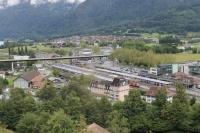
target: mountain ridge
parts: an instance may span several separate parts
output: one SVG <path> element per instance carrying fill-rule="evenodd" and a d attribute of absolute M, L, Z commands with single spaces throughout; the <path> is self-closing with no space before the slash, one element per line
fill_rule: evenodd
<path fill-rule="evenodd" d="M 200 0 L 161 0 L 163 1 L 157 0 L 111 0 L 88 0 L 78 5 L 70 4 L 64 4 L 60 2 L 52 4 L 45 4 L 38 6 L 31 6 L 26 4 L 10 7 L 4 10 L 0 10 L 0 38 L 25 38 L 36 39 L 41 38 L 61 36 L 65 36 L 77 34 L 116 34 L 122 34 L 114 30 L 117 29 L 122 30 L 119 28 L 128 29 L 134 29 L 141 28 L 150 32 L 176 32 L 199 31 L 200 28 L 195 28 L 195 26 L 199 27 L 199 20 L 200 16 L 198 16 L 199 10 L 195 6 L 196 4 L 200 4 Z"/>

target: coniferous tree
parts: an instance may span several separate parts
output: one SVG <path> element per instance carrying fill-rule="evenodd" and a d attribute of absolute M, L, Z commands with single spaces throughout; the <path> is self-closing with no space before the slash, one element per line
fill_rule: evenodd
<path fill-rule="evenodd" d="M 28 55 L 28 49 L 26 45 L 25 48 L 25 54 Z"/>
<path fill-rule="evenodd" d="M 169 117 L 172 124 L 177 128 L 183 130 L 187 130 L 191 127 L 188 126 L 191 125 L 187 122 L 190 122 L 189 117 L 189 103 L 187 99 L 187 96 L 185 92 L 185 88 L 182 84 L 178 83 L 176 85 L 176 95 L 173 100 L 173 102 L 170 107 L 170 117 Z"/>

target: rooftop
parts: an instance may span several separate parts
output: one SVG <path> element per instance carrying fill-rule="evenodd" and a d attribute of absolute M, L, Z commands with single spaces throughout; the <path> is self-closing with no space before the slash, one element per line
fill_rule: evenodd
<path fill-rule="evenodd" d="M 31 81 L 35 78 L 41 74 L 37 71 L 29 71 L 31 72 L 27 72 L 24 74 L 22 76 L 23 79 L 30 82 Z"/>
<path fill-rule="evenodd" d="M 146 92 L 144 95 L 145 96 L 157 97 L 155 96 L 158 94 L 159 90 L 163 89 L 167 91 L 166 92 L 167 97 L 170 97 L 175 95 L 175 93 L 171 91 L 167 88 L 153 87 L 152 87 L 147 91 Z"/>
<path fill-rule="evenodd" d="M 92 124 L 87 127 L 87 132 L 90 133 L 111 133 L 97 124 L 95 123 Z"/>

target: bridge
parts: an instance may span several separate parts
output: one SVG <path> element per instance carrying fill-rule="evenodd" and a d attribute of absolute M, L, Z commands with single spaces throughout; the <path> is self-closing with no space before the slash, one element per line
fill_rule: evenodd
<path fill-rule="evenodd" d="M 19 62 L 32 61 L 46 61 L 50 60 L 48 61 L 60 60 L 64 60 L 79 59 L 85 59 L 100 58 L 107 57 L 110 55 L 95 55 L 91 56 L 75 56 L 65 57 L 61 57 L 47 58 L 37 58 L 23 59 L 19 59 L 15 60 L 17 59 L 12 59 L 0 60 L 0 63 L 11 62 L 11 63 L 15 62 Z"/>

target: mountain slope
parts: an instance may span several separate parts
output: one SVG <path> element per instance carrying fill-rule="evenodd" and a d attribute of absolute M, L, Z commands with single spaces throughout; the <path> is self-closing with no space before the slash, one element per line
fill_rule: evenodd
<path fill-rule="evenodd" d="M 174 21 L 174 18 L 168 18 L 167 23 L 162 19 L 157 18 L 160 17 L 169 17 L 173 13 L 179 12 L 179 7 L 184 10 L 191 7 L 197 3 L 200 3 L 200 0 L 141 0 L 88 0 L 77 8 L 73 14 L 73 24 L 76 25 L 74 31 L 78 31 L 86 33 L 90 30 L 94 33 L 102 33 L 104 34 L 108 32 L 109 34 L 113 33 L 112 27 L 114 27 L 114 33 L 116 28 L 118 30 L 129 29 L 138 27 L 152 28 L 156 29 L 159 31 L 168 31 L 168 27 L 165 29 L 161 27 L 157 27 L 157 25 L 166 25 L 172 21 Z M 182 18 L 186 20 L 187 22 L 187 18 Z M 173 31 L 179 31 L 179 29 Z M 177 25 L 173 26 L 176 27 Z"/>
<path fill-rule="evenodd" d="M 66 22 L 63 21 L 63 17 L 67 21 L 67 16 L 70 11 L 73 10 L 74 6 L 70 4 L 67 5 L 60 3 L 56 4 L 49 4 L 41 5 L 36 7 L 28 4 L 24 4 L 9 8 L 5 10 L 1 10 L 0 13 L 0 38 L 13 37 L 18 37 L 16 38 L 25 37 L 30 37 L 32 38 L 40 36 L 44 36 L 57 35 L 57 33 L 62 32 L 63 34 L 63 29 L 62 27 Z"/>
<path fill-rule="evenodd" d="M 199 3 L 191 6 L 181 7 L 172 9 L 165 13 L 159 15 L 149 20 L 149 22 L 151 22 L 152 23 L 152 27 L 156 28 L 160 31 L 171 32 L 185 32 L 192 31 L 196 32 L 200 31 L 200 15 L 199 17 L 200 11 L 200 1 Z M 146 23 L 145 26 L 151 25 L 151 24 Z"/>
<path fill-rule="evenodd" d="M 200 30 L 195 26 L 199 27 L 199 7 L 194 5 L 200 2 L 199 0 L 88 0 L 79 5 L 69 4 L 60 2 L 52 4 L 44 4 L 37 6 L 32 6 L 29 4 L 22 4 L 2 10 L 0 10 L 0 38 L 32 38 L 30 39 L 38 38 L 58 36 L 70 35 L 78 33 L 86 33 L 90 32 L 95 33 L 107 33 L 111 34 L 115 31 L 112 27 L 116 28 L 120 30 L 121 26 L 124 29 L 143 28 L 149 30 L 171 32 L 177 32 Z"/>

